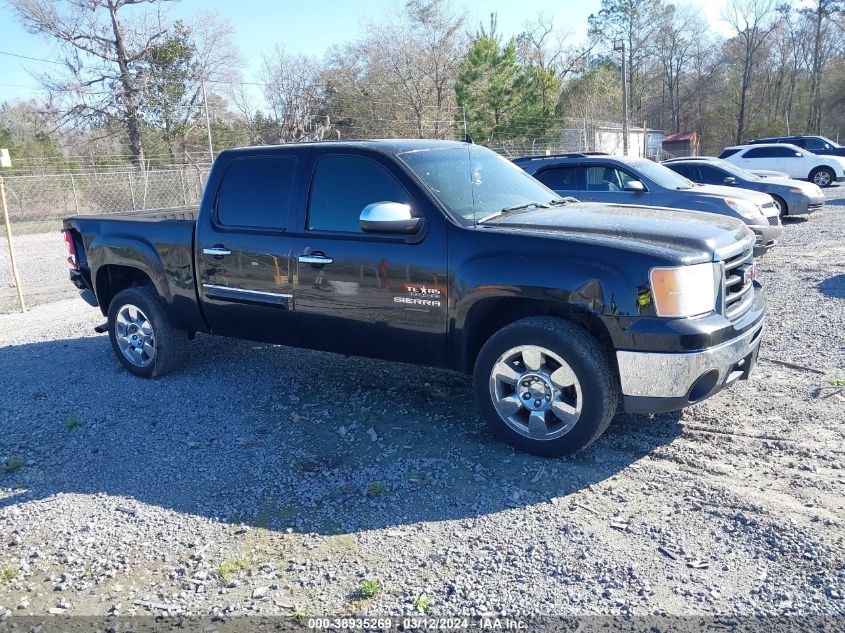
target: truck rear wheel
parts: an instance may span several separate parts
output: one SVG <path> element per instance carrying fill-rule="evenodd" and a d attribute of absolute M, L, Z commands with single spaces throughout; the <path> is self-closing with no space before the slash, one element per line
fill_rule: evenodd
<path fill-rule="evenodd" d="M 575 324 L 554 317 L 531 317 L 516 322 L 500 330 L 485 343 L 476 360 L 473 379 L 476 398 L 487 422 L 494 434 L 520 450 L 542 456 L 556 457 L 571 454 L 590 445 L 604 432 L 614 416 L 619 396 L 618 383 L 605 354 L 595 338 Z"/>
<path fill-rule="evenodd" d="M 119 292 L 112 300 L 108 312 L 108 333 L 115 354 L 126 369 L 134 375 L 146 378 L 153 378 L 162 376 L 179 367 L 183 360 L 188 341 L 187 334 L 174 326 L 155 289 L 149 286 L 137 286 Z"/>

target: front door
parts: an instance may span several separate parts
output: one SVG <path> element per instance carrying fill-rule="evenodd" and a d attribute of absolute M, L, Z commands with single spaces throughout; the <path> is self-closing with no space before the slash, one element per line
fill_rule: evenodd
<path fill-rule="evenodd" d="M 585 190 L 579 198 L 586 201 L 595 201 L 618 204 L 647 205 L 651 203 L 652 194 L 647 191 L 625 191 L 624 187 L 630 182 L 638 180 L 635 176 L 621 169 L 610 164 L 591 164 L 584 167 Z"/>
<path fill-rule="evenodd" d="M 446 365 L 447 289 L 445 219 L 403 171 L 387 157 L 375 154 L 369 157 L 355 153 L 336 150 L 317 157 L 313 169 L 311 191 L 301 231 L 294 239 L 294 264 L 296 268 L 295 309 L 304 344 L 313 348 L 378 358 L 410 360 L 423 364 Z M 366 233 L 359 228 L 359 217 L 365 206 L 377 202 L 398 202 L 412 205 L 413 213 L 427 219 L 422 232 L 414 236 Z"/>
<path fill-rule="evenodd" d="M 288 220 L 295 217 L 291 210 L 299 199 L 296 190 L 299 161 L 296 156 L 275 153 L 265 156 L 253 156 L 234 159 L 226 166 L 210 218 L 198 223 L 196 239 L 198 284 L 204 312 L 212 333 L 284 344 L 297 344 L 298 338 L 291 311 L 293 294 L 292 239 L 287 232 Z"/>

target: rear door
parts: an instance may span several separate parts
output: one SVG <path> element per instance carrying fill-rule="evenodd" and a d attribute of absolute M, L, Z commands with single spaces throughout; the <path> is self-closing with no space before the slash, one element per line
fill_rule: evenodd
<path fill-rule="evenodd" d="M 315 152 L 311 175 L 310 195 L 294 239 L 295 299 L 297 318 L 304 345 L 335 352 L 443 366 L 446 362 L 447 288 L 446 228 L 444 216 L 403 170 L 390 157 L 374 152 L 363 153 L 356 149 L 328 149 Z M 377 202 L 397 202 L 411 205 L 414 215 L 426 218 L 424 230 L 416 236 L 364 233 L 359 226 L 359 217 L 365 206 Z"/>
<path fill-rule="evenodd" d="M 591 163 L 584 165 L 584 190 L 581 196 L 582 200 L 603 202 L 619 204 L 634 204 L 647 205 L 651 204 L 652 196 L 651 192 L 633 192 L 623 190 L 627 182 L 640 180 L 634 174 L 614 165 L 607 163 Z"/>
<path fill-rule="evenodd" d="M 195 243 L 199 292 L 205 316 L 213 333 L 285 344 L 297 344 L 298 338 L 292 316 L 293 270 L 291 266 L 292 239 L 288 233 L 289 222 L 296 217 L 292 210 L 301 202 L 301 186 L 297 186 L 302 168 L 302 158 L 292 153 L 275 152 L 267 155 L 252 155 L 233 159 L 226 167 L 214 200 L 212 212 L 198 223 Z"/>
<path fill-rule="evenodd" d="M 741 154 L 732 161 L 744 168 L 750 169 L 771 170 L 775 170 L 772 154 L 770 147 L 752 147 Z"/>

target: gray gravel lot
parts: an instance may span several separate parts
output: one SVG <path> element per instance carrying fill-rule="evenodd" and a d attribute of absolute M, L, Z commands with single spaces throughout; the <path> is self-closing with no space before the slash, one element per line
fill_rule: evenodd
<path fill-rule="evenodd" d="M 845 188 L 834 188 L 828 208 L 806 220 L 787 223 L 783 245 L 759 262 L 771 309 L 761 361 L 751 379 L 681 413 L 650 417 L 620 414 L 596 445 L 570 459 L 552 460 L 517 454 L 491 438 L 474 409 L 468 380 L 449 372 L 204 336 L 197 337 L 185 371 L 154 382 L 134 378 L 119 367 L 106 337 L 92 333 L 102 317 L 76 298 L 38 306 L 26 315 L 0 315 L 0 520 L 0 612 L 89 614 L 428 613 L 435 614 L 842 614 L 845 609 L 845 388 L 833 384 L 845 378 Z M 361 590 L 364 579 L 379 582 L 374 597 Z M 820 372 L 791 368 L 772 361 L 788 361 Z"/>

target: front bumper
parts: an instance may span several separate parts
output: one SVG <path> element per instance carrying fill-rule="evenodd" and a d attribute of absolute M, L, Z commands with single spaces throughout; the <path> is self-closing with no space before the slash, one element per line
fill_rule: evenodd
<path fill-rule="evenodd" d="M 617 351 L 616 355 L 625 412 L 632 413 L 656 413 L 677 410 L 710 397 L 739 379 L 747 379 L 756 362 L 764 329 L 762 317 L 750 328 L 735 338 L 710 348 L 690 352 L 676 353 Z"/>
<path fill-rule="evenodd" d="M 776 215 L 773 217 L 777 224 L 755 225 L 748 225 L 748 228 L 754 232 L 755 236 L 754 256 L 759 257 L 775 246 L 776 246 L 783 233 L 783 227 Z"/>

